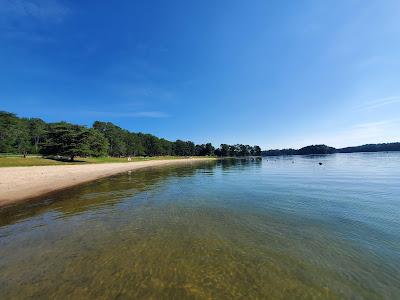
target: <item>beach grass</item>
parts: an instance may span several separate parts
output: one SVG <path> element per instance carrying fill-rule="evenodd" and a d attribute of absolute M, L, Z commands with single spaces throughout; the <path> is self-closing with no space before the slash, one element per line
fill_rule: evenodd
<path fill-rule="evenodd" d="M 73 161 L 63 160 L 46 157 L 36 156 L 26 156 L 26 159 L 22 156 L 14 155 L 6 155 L 4 156 L 0 156 L 0 167 L 16 167 L 37 166 L 60 165 L 88 164 L 111 163 L 122 163 L 139 161 L 156 160 L 170 160 L 175 159 L 186 158 L 181 156 L 167 156 L 145 157 L 132 157 L 130 162 L 126 157 L 122 158 L 112 157 L 88 157 L 84 158 L 78 157 Z"/>
<path fill-rule="evenodd" d="M 16 167 L 37 166 L 58 165 L 68 164 L 70 163 L 45 158 L 36 156 L 32 157 L 26 156 L 28 157 L 24 158 L 19 156 L 1 156 L 0 159 L 0 167 Z"/>

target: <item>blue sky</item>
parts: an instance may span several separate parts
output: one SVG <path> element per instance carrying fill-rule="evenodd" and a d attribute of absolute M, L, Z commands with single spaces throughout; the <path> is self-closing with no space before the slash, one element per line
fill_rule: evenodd
<path fill-rule="evenodd" d="M 110 121 L 126 129 L 151 133 L 171 140 L 187 138 L 196 142 L 259 144 L 263 148 L 299 147 L 314 143 L 325 143 L 336 147 L 378 142 L 400 141 L 400 1 L 336 0 L 332 1 L 117 1 L 0 0 L 0 110 L 10 111 L 26 117 L 40 117 L 47 121 L 63 120 L 90 125 L 96 120 Z"/>

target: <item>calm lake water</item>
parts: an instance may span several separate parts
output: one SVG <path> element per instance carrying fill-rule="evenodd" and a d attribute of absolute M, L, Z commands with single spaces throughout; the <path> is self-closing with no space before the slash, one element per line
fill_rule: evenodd
<path fill-rule="evenodd" d="M 142 170 L 103 179 L 48 196 L 38 201 L 0 209 L 0 299 L 50 298 L 67 299 L 182 299 L 309 299 L 313 298 L 334 299 L 400 299 L 400 153 L 372 153 L 368 154 L 341 154 L 325 156 L 305 156 L 266 158 L 260 161 L 225 160 Z"/>

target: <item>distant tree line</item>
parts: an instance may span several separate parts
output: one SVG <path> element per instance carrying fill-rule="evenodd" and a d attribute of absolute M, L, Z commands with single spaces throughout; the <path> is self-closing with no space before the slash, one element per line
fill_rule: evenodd
<path fill-rule="evenodd" d="M 51 156 L 57 155 L 70 158 L 72 160 L 77 156 L 85 157 L 90 156 L 98 157 L 103 156 L 123 157 L 128 156 L 159 156 L 163 155 L 174 156 L 238 156 L 261 155 L 261 150 L 259 146 L 239 145 L 234 145 L 223 144 L 216 150 L 211 143 L 196 145 L 190 141 L 177 140 L 173 142 L 150 134 L 130 132 L 109 122 L 96 121 L 91 128 L 64 122 L 48 123 L 38 118 L 19 118 L 15 114 L 7 112 L 0 112 L 0 153 L 31 154 L 41 154 Z"/>
<path fill-rule="evenodd" d="M 377 152 L 396 151 L 400 151 L 400 142 L 395 142 L 397 143 L 389 143 L 371 144 L 367 144 L 359 146 L 352 147 L 348 147 L 337 149 L 337 152 L 342 153 L 363 152 Z"/>
<path fill-rule="evenodd" d="M 215 150 L 215 154 L 218 156 L 223 157 L 233 157 L 254 156 L 260 156 L 262 151 L 260 147 L 256 145 L 254 146 L 239 144 L 231 145 L 225 144 L 221 144 L 219 148 Z"/>
<path fill-rule="evenodd" d="M 400 151 L 400 143 L 382 143 L 380 144 L 368 144 L 360 146 L 342 148 L 338 148 L 338 149 L 324 145 L 312 145 L 301 148 L 296 150 L 291 148 L 278 150 L 280 149 L 262 151 L 262 156 L 269 156 L 292 155 L 300 155 L 323 154 L 343 153 L 366 152 L 375 152 L 396 151 Z"/>

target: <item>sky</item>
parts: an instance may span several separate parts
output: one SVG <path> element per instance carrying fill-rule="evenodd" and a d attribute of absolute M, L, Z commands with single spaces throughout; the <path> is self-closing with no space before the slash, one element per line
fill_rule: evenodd
<path fill-rule="evenodd" d="M 200 143 L 211 142 L 215 145 L 240 143 L 260 146 L 264 149 L 298 147 L 322 143 L 337 147 L 383 142 L 400 141 L 400 0 L 270 1 L 263 0 L 241 1 L 183 1 L 130 1 L 0 0 L 0 110 L 13 112 L 22 117 L 39 117 L 49 122 L 66 121 L 91 126 L 95 120 L 109 121 L 130 131 L 151 133 L 170 140 L 183 139 Z"/>

